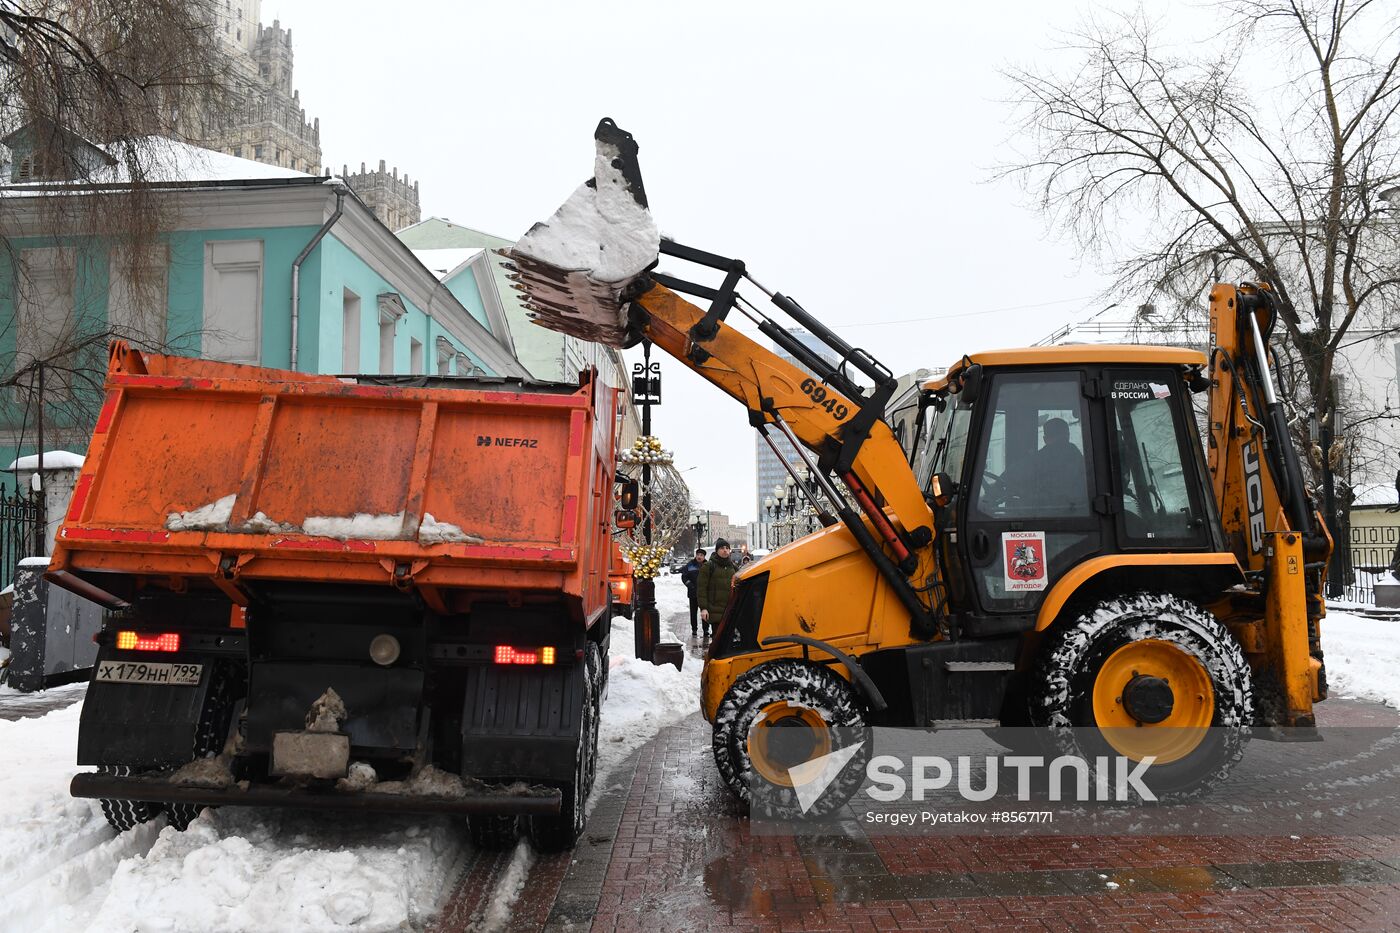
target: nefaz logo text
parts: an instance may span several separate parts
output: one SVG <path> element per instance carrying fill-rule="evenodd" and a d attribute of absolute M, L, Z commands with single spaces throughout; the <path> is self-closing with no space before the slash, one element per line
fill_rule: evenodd
<path fill-rule="evenodd" d="M 476 446 L 481 447 L 493 446 L 498 447 L 527 448 L 534 449 L 538 448 L 538 438 L 527 438 L 499 436 L 477 435 Z"/>

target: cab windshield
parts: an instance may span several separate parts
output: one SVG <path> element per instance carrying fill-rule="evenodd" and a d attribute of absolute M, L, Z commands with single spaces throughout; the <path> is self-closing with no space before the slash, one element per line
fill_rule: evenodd
<path fill-rule="evenodd" d="M 961 403 L 961 396 L 953 395 L 941 411 L 931 406 L 924 412 L 925 424 L 915 462 L 915 472 L 922 489 L 928 490 L 931 478 L 936 473 L 944 473 L 956 482 L 960 479 L 971 417 L 971 408 Z"/>

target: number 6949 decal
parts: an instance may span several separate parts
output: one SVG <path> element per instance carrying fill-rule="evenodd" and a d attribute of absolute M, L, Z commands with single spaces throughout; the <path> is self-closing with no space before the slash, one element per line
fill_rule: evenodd
<path fill-rule="evenodd" d="M 812 399 L 814 403 L 823 408 L 838 420 L 843 420 L 850 414 L 847 406 L 836 398 L 828 395 L 827 388 L 815 379 L 809 378 L 800 383 L 802 391 Z"/>

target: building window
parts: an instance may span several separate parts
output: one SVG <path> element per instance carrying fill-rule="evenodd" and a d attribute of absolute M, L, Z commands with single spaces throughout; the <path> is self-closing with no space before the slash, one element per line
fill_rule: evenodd
<path fill-rule="evenodd" d="M 436 358 L 436 373 L 441 376 L 446 376 L 451 374 L 453 362 L 457 352 L 448 339 L 444 337 L 438 337 L 435 342 Z"/>
<path fill-rule="evenodd" d="M 228 362 L 258 364 L 261 360 L 261 333 L 263 247 L 262 240 L 212 241 L 206 244 L 204 287 L 204 315 L 203 356 Z"/>
<path fill-rule="evenodd" d="M 360 372 L 360 349 L 361 301 L 359 297 L 346 288 L 343 292 L 343 342 L 341 372 L 347 374 L 355 374 Z"/>
<path fill-rule="evenodd" d="M 477 370 L 469 357 L 464 353 L 457 353 L 455 358 L 456 374 L 460 376 L 472 375 Z"/>
<path fill-rule="evenodd" d="M 415 375 L 419 375 L 424 374 L 424 348 L 422 342 L 413 337 L 410 341 L 410 372 Z"/>
<path fill-rule="evenodd" d="M 113 249 L 109 257 L 108 328 L 114 335 L 143 344 L 159 347 L 165 342 L 166 332 L 169 257 L 167 246 L 158 245 L 148 255 L 133 257 L 126 250 Z"/>
<path fill-rule="evenodd" d="M 395 293 L 383 293 L 377 296 L 379 315 L 379 373 L 384 374 L 393 374 L 395 370 L 395 356 L 394 349 L 396 324 L 404 315 L 406 311 L 401 298 Z"/>
<path fill-rule="evenodd" d="M 77 343 L 77 316 L 75 312 L 75 255 L 73 249 L 50 247 L 22 251 L 20 255 L 20 272 L 17 288 L 16 354 L 14 368 L 17 373 L 39 360 L 49 361 L 45 367 L 45 394 L 51 401 L 70 398 L 72 364 L 64 361 L 61 352 Z M 36 386 L 37 377 L 31 373 L 21 384 Z"/>
<path fill-rule="evenodd" d="M 263 146 L 258 145 L 254 147 L 254 154 L 253 158 L 256 160 L 261 160 L 263 157 Z"/>

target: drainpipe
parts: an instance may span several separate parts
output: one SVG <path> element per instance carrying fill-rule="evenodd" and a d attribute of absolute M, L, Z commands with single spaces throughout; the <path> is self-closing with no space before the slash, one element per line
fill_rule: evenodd
<path fill-rule="evenodd" d="M 299 281 L 300 267 L 304 261 L 341 217 L 343 210 L 343 198 L 346 190 L 342 187 L 336 187 L 336 203 L 334 211 L 297 256 L 291 267 L 291 328 L 290 369 L 298 372 L 299 310 Z"/>

